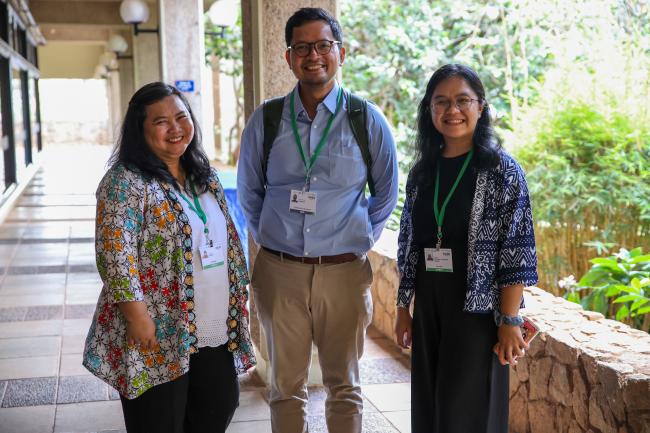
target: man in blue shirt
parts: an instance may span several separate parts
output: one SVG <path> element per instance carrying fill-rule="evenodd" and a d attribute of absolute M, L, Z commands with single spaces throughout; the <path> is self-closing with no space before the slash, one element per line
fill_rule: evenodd
<path fill-rule="evenodd" d="M 277 433 L 306 432 L 307 379 L 313 343 L 317 346 L 324 384 L 328 389 L 326 415 L 329 432 L 361 433 L 362 402 L 358 361 L 363 351 L 365 331 L 372 317 L 371 283 L 372 273 L 366 254 L 378 238 L 396 203 L 398 187 L 395 143 L 386 120 L 376 105 L 368 104 L 366 124 L 371 162 L 370 174 L 352 132 L 346 109 L 349 96 L 336 82 L 335 76 L 345 57 L 340 25 L 328 12 L 317 8 L 302 8 L 288 20 L 285 30 L 287 63 L 298 80 L 296 87 L 285 97 L 281 120 L 264 172 L 264 123 L 262 106 L 256 109 L 243 132 L 238 174 L 238 196 L 254 239 L 261 247 L 255 261 L 251 287 L 259 318 L 265 332 L 271 365 L 271 387 L 270 404 L 273 431 Z M 365 186 L 368 175 L 375 181 L 375 197 L 366 197 Z"/>

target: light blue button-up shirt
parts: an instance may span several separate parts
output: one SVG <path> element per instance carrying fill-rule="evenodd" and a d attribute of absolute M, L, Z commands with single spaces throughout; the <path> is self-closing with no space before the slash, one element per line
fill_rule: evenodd
<path fill-rule="evenodd" d="M 292 132 L 289 102 L 286 98 L 277 137 L 271 148 L 267 168 L 267 184 L 265 189 L 262 167 L 264 127 L 262 105 L 256 109 L 243 132 L 237 180 L 238 197 L 253 237 L 257 244 L 296 256 L 311 256 L 333 255 L 350 252 L 358 254 L 365 254 L 379 237 L 387 219 L 396 205 L 398 186 L 396 151 L 393 137 L 385 117 L 374 104 L 368 104 L 367 128 L 372 161 L 371 172 L 376 191 L 376 197 L 365 197 L 367 169 L 359 147 L 352 133 L 346 110 L 347 100 L 344 93 L 342 106 L 333 121 L 327 141 L 313 166 L 310 177 L 309 190 L 317 194 L 316 213 L 309 214 L 289 210 L 290 191 L 302 189 L 305 183 L 305 169 Z M 315 151 L 331 115 L 335 111 L 339 87 L 337 83 L 328 95 L 318 106 L 315 118 L 311 120 L 301 102 L 297 85 L 288 97 L 294 98 L 298 129 L 307 161 Z"/>

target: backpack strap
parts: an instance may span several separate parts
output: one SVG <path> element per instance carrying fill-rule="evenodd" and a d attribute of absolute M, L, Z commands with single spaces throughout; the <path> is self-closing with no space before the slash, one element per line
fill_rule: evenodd
<path fill-rule="evenodd" d="M 278 133 L 284 104 L 284 96 L 280 96 L 266 101 L 264 102 L 263 109 L 264 138 L 263 143 L 262 168 L 264 179 L 264 184 L 266 187 L 267 181 L 267 170 L 269 157 L 272 145 Z"/>
<path fill-rule="evenodd" d="M 372 197 L 375 197 L 375 187 L 371 172 L 372 160 L 369 148 L 368 132 L 366 127 L 367 119 L 367 101 L 351 92 L 347 92 L 348 99 L 347 110 L 348 118 L 352 132 L 360 148 L 362 156 L 367 168 L 367 181 L 369 190 Z"/>

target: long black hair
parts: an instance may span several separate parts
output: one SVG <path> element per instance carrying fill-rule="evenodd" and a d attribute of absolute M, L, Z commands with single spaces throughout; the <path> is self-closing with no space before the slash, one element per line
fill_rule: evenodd
<path fill-rule="evenodd" d="M 176 181 L 168 169 L 167 165 L 159 158 L 154 153 L 146 142 L 144 135 L 144 123 L 147 112 L 147 107 L 169 96 L 176 96 L 181 100 L 187 110 L 194 125 L 194 135 L 186 150 L 180 158 L 180 164 L 197 189 L 202 192 L 206 191 L 211 170 L 208 158 L 201 145 L 201 135 L 199 126 L 187 100 L 177 88 L 161 82 L 152 82 L 142 87 L 134 93 L 130 101 L 122 124 L 120 136 L 109 160 L 110 166 L 120 163 L 131 169 L 137 169 L 145 175 L 171 184 L 178 188 Z"/>
<path fill-rule="evenodd" d="M 429 185 L 432 181 L 434 163 L 438 158 L 445 143 L 442 135 L 434 126 L 431 115 L 431 100 L 436 87 L 443 81 L 451 77 L 459 77 L 465 80 L 476 94 L 484 108 L 479 118 L 472 138 L 474 150 L 472 165 L 477 170 L 493 168 L 499 164 L 501 143 L 492 125 L 484 87 L 477 73 L 469 67 L 461 64 L 447 64 L 435 71 L 428 82 L 425 94 L 418 107 L 417 126 L 417 133 L 415 141 L 417 154 L 411 173 L 416 181 L 424 185 Z"/>

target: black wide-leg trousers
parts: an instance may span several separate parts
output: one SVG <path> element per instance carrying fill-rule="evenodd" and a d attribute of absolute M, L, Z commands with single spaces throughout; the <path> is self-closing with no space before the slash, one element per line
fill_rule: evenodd
<path fill-rule="evenodd" d="M 215 347 L 204 347 L 190 357 L 190 371 L 173 381 L 158 385 L 148 390 L 140 396 L 132 400 L 121 398 L 127 433 L 224 433 L 230 422 L 239 403 L 239 385 L 234 365 L 232 353 L 227 350 L 226 345 Z"/>
<path fill-rule="evenodd" d="M 508 433 L 509 373 L 508 366 L 501 366 L 492 349 L 497 340 L 496 328 L 492 314 L 478 314 L 462 312 L 462 308 L 465 295 L 465 285 L 448 287 L 434 286 L 426 282 L 432 275 L 424 275 L 418 282 L 415 298 L 413 326 L 411 399 L 412 423 L 412 433 Z"/>

